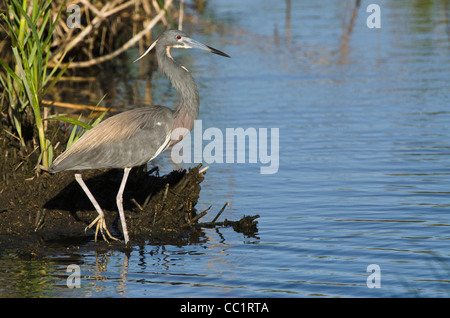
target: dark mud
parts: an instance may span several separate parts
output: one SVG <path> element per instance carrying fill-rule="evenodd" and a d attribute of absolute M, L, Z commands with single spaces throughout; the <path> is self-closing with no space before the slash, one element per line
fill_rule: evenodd
<path fill-rule="evenodd" d="M 36 254 L 50 242 L 85 242 L 94 240 L 94 229 L 84 230 L 97 216 L 96 211 L 74 178 L 74 171 L 69 171 L 52 174 L 44 172 L 37 174 L 34 166 L 37 161 L 37 154 L 18 148 L 15 141 L 6 133 L 2 131 L 0 139 L 0 252 L 12 248 L 25 249 L 25 253 Z M 236 221 L 228 221 L 218 217 L 225 207 L 219 211 L 197 211 L 195 207 L 198 201 L 205 174 L 201 165 L 187 170 L 173 171 L 167 175 L 159 176 L 157 169 L 148 172 L 145 166 L 132 168 L 124 193 L 124 207 L 131 244 L 141 243 L 154 244 L 174 244 L 179 245 L 199 242 L 204 239 L 203 229 L 218 226 L 232 226 L 235 231 L 251 236 L 257 232 L 257 216 L 248 216 Z M 122 239 L 121 225 L 115 201 L 116 196 L 123 174 L 122 169 L 83 171 L 83 178 L 104 211 L 108 228 L 113 236 Z M 106 244 L 99 233 L 96 247 L 101 248 L 125 249 L 123 243 L 114 241 Z M 201 222 L 201 218 L 208 213 L 216 217 L 211 222 Z M 221 206 L 224 202 L 219 202 L 216 206 Z"/>

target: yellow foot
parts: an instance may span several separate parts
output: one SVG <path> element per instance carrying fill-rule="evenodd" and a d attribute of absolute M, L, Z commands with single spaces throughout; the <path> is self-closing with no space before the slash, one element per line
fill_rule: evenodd
<path fill-rule="evenodd" d="M 97 238 L 99 230 L 100 230 L 101 233 L 104 240 L 109 243 L 109 242 L 105 236 L 104 232 L 105 230 L 109 238 L 117 241 L 121 241 L 120 240 L 112 236 L 108 230 L 106 226 L 105 218 L 101 216 L 98 216 L 90 225 L 85 228 L 85 232 L 88 228 L 91 228 L 95 223 L 96 225 L 95 238 L 95 242 L 97 242 Z"/>

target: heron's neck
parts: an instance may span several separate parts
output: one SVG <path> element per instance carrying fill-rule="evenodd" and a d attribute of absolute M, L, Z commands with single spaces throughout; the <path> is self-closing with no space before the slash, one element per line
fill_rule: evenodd
<path fill-rule="evenodd" d="M 157 59 L 160 70 L 168 77 L 172 84 L 180 95 L 180 103 L 175 110 L 174 119 L 174 128 L 183 127 L 191 130 L 195 120 L 198 116 L 199 110 L 199 96 L 196 84 L 190 72 L 183 66 L 182 66 L 175 61 L 170 54 L 170 47 L 157 47 Z"/>

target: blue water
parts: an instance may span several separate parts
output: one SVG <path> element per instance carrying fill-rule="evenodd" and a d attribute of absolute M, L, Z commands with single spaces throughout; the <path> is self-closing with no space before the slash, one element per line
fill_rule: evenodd
<path fill-rule="evenodd" d="M 39 263 L 14 260 L 14 268 L 3 257 L 3 264 L 12 275 L 0 275 L 0 295 L 86 297 L 449 297 L 450 244 L 450 110 L 449 106 L 450 50 L 449 8 L 445 8 L 445 1 L 377 1 L 381 8 L 381 29 L 369 29 L 366 24 L 368 2 L 363 0 L 351 27 L 353 1 L 209 1 L 207 9 L 196 25 L 185 23 L 185 30 L 195 38 L 231 55 L 230 59 L 195 51 L 174 53 L 177 59 L 189 68 L 198 83 L 201 99 L 200 117 L 203 128 L 216 127 L 225 132 L 227 128 L 279 128 L 279 168 L 277 174 L 260 174 L 261 163 L 211 163 L 197 208 L 201 211 L 211 205 L 218 211 L 225 202 L 230 202 L 222 217 L 237 220 L 243 215 L 260 214 L 256 237 L 247 237 L 228 228 L 205 229 L 205 242 L 183 246 L 135 246 L 129 256 L 117 251 L 97 253 L 88 244 L 79 250 L 68 249 L 66 253 L 56 252 L 50 247 L 45 260 Z M 153 75 L 153 102 L 167 104 L 177 99 L 163 75 Z M 68 289 L 66 267 L 70 264 L 79 264 L 81 271 L 81 288 Z M 368 288 L 369 264 L 379 265 L 379 288 Z M 157 161 L 163 173 L 177 167 L 167 155 Z M 148 82 L 141 80 L 137 88 L 143 92 Z"/>

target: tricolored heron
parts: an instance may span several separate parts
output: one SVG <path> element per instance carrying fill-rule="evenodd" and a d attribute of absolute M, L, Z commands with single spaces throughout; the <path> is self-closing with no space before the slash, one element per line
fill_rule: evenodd
<path fill-rule="evenodd" d="M 170 54 L 171 48 L 196 48 L 227 57 L 228 55 L 218 50 L 191 39 L 186 33 L 176 30 L 169 30 L 162 33 L 148 49 L 138 60 L 147 54 L 151 49 L 156 48 L 156 54 L 159 68 L 169 79 L 180 95 L 180 102 L 175 110 L 165 106 L 152 105 L 123 112 L 104 120 L 92 129 L 87 131 L 67 150 L 55 159 L 53 163 L 49 168 L 49 172 L 57 172 L 65 170 L 78 170 L 112 168 L 124 168 L 124 173 L 116 199 L 122 227 L 125 244 L 129 242 L 128 234 L 123 207 L 123 194 L 127 179 L 131 168 L 147 163 L 180 140 L 171 140 L 172 131 L 178 128 L 192 129 L 199 112 L 199 96 L 196 84 L 190 72 L 183 66 L 177 63 Z M 75 178 L 90 200 L 98 213 L 98 217 L 85 228 L 89 229 L 96 224 L 95 239 L 96 241 L 99 229 L 105 241 L 104 230 L 111 239 L 118 240 L 110 234 L 106 225 L 104 213 L 84 182 L 80 173 L 76 173 Z"/>

